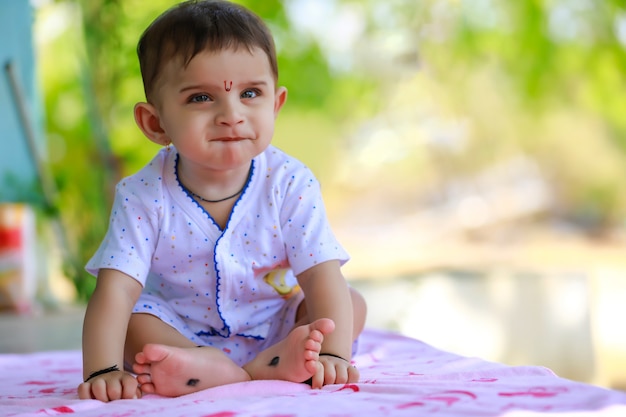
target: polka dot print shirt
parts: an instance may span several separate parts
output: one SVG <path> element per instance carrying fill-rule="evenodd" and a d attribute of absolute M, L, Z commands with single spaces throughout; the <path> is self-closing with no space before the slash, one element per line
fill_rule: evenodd
<path fill-rule="evenodd" d="M 236 335 L 262 339 L 268 334 L 272 319 L 281 309 L 285 301 L 274 285 L 264 280 L 272 271 L 288 269 L 281 276 L 285 285 L 296 285 L 295 276 L 315 265 L 330 260 L 339 260 L 343 265 L 349 258 L 335 238 L 328 223 L 318 183 L 311 171 L 300 162 L 271 146 L 252 161 L 251 174 L 244 191 L 235 204 L 225 229 L 221 230 L 208 213 L 181 187 L 176 174 L 177 151 L 162 149 L 149 164 L 136 174 L 124 179 L 118 184 L 107 233 L 100 247 L 87 265 L 87 270 L 95 276 L 100 268 L 116 269 L 135 279 L 144 287 L 143 292 L 150 295 L 149 299 L 165 303 L 180 316 L 194 333 L 214 334 L 224 337 Z M 156 306 L 140 301 L 134 311 L 151 312 Z"/>

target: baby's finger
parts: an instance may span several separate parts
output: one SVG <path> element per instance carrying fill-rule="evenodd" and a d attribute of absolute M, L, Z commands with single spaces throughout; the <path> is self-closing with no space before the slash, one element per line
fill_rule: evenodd
<path fill-rule="evenodd" d="M 316 373 L 312 376 L 311 381 L 311 387 L 315 389 L 317 389 L 321 388 L 324 384 L 324 366 L 320 363 L 317 364 L 317 369 Z"/>
<path fill-rule="evenodd" d="M 334 383 L 337 384 L 344 384 L 348 382 L 348 367 L 346 364 L 342 363 L 338 364 L 335 368 L 335 378 Z"/>
<path fill-rule="evenodd" d="M 78 391 L 78 395 L 80 399 L 93 399 L 91 388 L 91 384 L 88 382 L 84 382 L 79 385 L 77 391 Z"/>
<path fill-rule="evenodd" d="M 122 399 L 135 399 L 141 397 L 141 392 L 138 388 L 138 382 L 135 378 L 128 374 L 126 374 L 122 380 Z"/>
<path fill-rule="evenodd" d="M 106 380 L 106 391 L 109 401 L 117 400 L 122 398 L 123 389 L 121 380 L 116 378 L 114 379 L 110 379 Z"/>
<path fill-rule="evenodd" d="M 102 378 L 96 378 L 91 380 L 90 384 L 91 390 L 91 394 L 92 398 L 105 402 L 109 402 L 109 397 L 107 391 L 107 386 L 106 381 Z"/>
<path fill-rule="evenodd" d="M 360 372 L 356 367 L 351 365 L 347 370 L 348 374 L 348 378 L 347 383 L 356 383 L 359 381 L 360 377 Z"/>
<path fill-rule="evenodd" d="M 335 364 L 331 361 L 329 361 L 324 364 L 324 385 L 333 384 L 334 384 L 336 379 L 337 373 Z"/>

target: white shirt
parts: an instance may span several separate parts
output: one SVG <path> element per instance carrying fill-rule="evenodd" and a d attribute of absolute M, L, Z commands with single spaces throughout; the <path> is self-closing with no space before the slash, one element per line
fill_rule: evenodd
<path fill-rule="evenodd" d="M 162 300 L 182 318 L 194 333 L 211 334 L 227 337 L 236 335 L 262 339 L 266 337 L 274 317 L 282 308 L 289 289 L 296 286 L 295 276 L 317 264 L 331 260 L 348 261 L 348 255 L 337 241 L 329 226 L 318 182 L 311 171 L 300 162 L 272 146 L 253 160 L 249 180 L 232 211 L 225 230 L 221 230 L 206 211 L 181 187 L 176 174 L 177 151 L 162 149 L 149 164 L 136 174 L 126 178 L 118 183 L 108 231 L 100 247 L 87 265 L 87 270 L 95 276 L 100 268 L 116 269 L 134 278 L 144 287 L 143 292 Z M 155 306 L 141 305 L 141 298 L 134 311 L 149 312 Z"/>

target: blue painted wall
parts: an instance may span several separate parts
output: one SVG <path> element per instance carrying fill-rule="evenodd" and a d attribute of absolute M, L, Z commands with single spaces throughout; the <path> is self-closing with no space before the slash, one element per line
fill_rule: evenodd
<path fill-rule="evenodd" d="M 0 201 L 40 201 L 37 177 L 33 160 L 28 147 L 25 133 L 10 85 L 6 67 L 7 63 L 12 62 L 21 86 L 36 136 L 37 144 L 40 153 L 44 148 L 44 140 L 41 104 L 37 85 L 33 36 L 34 11 L 28 0 L 0 0 L 0 63 L 1 67 L 0 80 Z"/>

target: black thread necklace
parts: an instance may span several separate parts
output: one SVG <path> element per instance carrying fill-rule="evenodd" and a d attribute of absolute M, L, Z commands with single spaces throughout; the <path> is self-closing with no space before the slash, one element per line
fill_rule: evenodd
<path fill-rule="evenodd" d="M 227 197 L 221 199 L 215 200 L 213 200 L 207 199 L 193 192 L 183 185 L 183 187 L 187 193 L 188 193 L 194 197 L 204 202 L 211 203 L 217 203 L 229 200 L 241 194 L 245 188 L 246 184 L 244 184 L 244 185 L 240 190 L 233 194 Z"/>
<path fill-rule="evenodd" d="M 252 162 L 251 166 L 248 172 L 247 178 L 244 184 L 240 190 L 233 194 L 227 197 L 217 200 L 213 200 L 207 199 L 195 193 L 189 189 L 184 185 L 179 178 L 178 181 L 184 190 L 189 194 L 195 198 L 207 203 L 217 203 L 226 201 L 231 199 L 241 194 L 244 190 L 249 182 L 252 171 Z M 176 163 L 176 169 L 178 172 L 178 160 Z"/>

